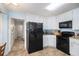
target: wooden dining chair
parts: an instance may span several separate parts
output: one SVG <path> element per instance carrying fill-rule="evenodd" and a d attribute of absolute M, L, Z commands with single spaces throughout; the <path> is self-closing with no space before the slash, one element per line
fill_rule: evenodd
<path fill-rule="evenodd" d="M 0 47 L 0 56 L 3 56 L 4 54 L 6 43 L 1 46 Z"/>

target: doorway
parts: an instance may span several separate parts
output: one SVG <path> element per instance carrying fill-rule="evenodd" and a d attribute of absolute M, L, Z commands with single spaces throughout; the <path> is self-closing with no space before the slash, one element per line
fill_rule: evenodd
<path fill-rule="evenodd" d="M 19 53 L 22 54 L 20 52 L 25 50 L 25 48 L 24 44 L 25 46 L 24 42 L 25 44 L 24 40 L 25 42 L 24 37 L 24 20 L 19 19 L 11 18 L 10 25 L 10 38 L 11 38 L 9 42 L 10 42 L 10 51 L 9 55 L 13 55 L 11 54 L 16 55 L 18 55 Z"/>

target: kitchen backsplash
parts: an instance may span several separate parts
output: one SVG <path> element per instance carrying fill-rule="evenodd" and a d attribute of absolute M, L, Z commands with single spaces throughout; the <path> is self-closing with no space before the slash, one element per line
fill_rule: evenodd
<path fill-rule="evenodd" d="M 53 33 L 59 31 L 56 29 L 52 29 L 48 30 L 50 29 L 47 29 L 43 30 L 43 33 L 46 34 L 55 34 Z"/>
<path fill-rule="evenodd" d="M 79 36 L 79 30 L 74 30 L 76 36 Z"/>
<path fill-rule="evenodd" d="M 43 34 L 54 34 L 54 33 L 59 31 L 59 30 L 55 29 L 44 29 L 43 32 Z M 68 29 L 64 28 L 66 29 L 60 29 L 60 33 L 61 32 L 64 31 L 68 31 L 75 32 L 75 36 L 79 36 L 79 30 L 74 30 L 70 29 L 72 28 Z"/>
<path fill-rule="evenodd" d="M 62 28 L 64 29 L 60 29 L 60 31 L 73 31 L 70 27 L 69 29 L 65 28 L 66 29 Z"/>

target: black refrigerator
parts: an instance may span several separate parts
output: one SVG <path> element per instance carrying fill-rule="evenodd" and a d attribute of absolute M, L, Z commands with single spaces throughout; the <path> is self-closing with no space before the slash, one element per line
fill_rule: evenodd
<path fill-rule="evenodd" d="M 41 23 L 29 22 L 26 24 L 27 33 L 26 31 L 27 38 L 26 42 L 27 40 L 27 47 L 28 53 L 30 53 L 38 51 L 43 49 L 43 24 Z"/>

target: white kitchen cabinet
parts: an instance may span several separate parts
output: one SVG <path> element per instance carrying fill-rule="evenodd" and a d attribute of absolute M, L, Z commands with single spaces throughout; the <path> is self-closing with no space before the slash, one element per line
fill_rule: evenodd
<path fill-rule="evenodd" d="M 64 21 L 62 19 L 62 15 L 58 15 L 57 18 L 58 23 Z"/>
<path fill-rule="evenodd" d="M 50 19 L 49 22 L 46 18 L 45 20 L 44 18 L 43 29 L 50 29 L 49 23 Z"/>
<path fill-rule="evenodd" d="M 60 22 L 72 20 L 72 29 L 75 30 L 79 30 L 79 8 L 75 8 L 77 9 L 72 9 L 74 10 L 69 11 L 57 16 L 58 22 Z"/>
<path fill-rule="evenodd" d="M 73 30 L 78 30 L 79 28 L 79 8 L 75 9 L 73 11 Z"/>
<path fill-rule="evenodd" d="M 70 38 L 70 54 L 73 56 L 79 56 L 79 40 L 78 39 Z"/>
<path fill-rule="evenodd" d="M 56 36 L 54 35 L 43 35 L 43 47 L 56 47 Z"/>
<path fill-rule="evenodd" d="M 48 36 L 47 35 L 43 35 L 43 47 L 47 47 L 48 45 Z"/>
<path fill-rule="evenodd" d="M 48 46 L 51 47 L 56 47 L 56 35 L 49 35 L 48 38 Z"/>
<path fill-rule="evenodd" d="M 72 11 L 70 11 L 65 13 L 62 15 L 62 17 L 63 21 L 67 21 L 72 20 Z"/>
<path fill-rule="evenodd" d="M 45 19 L 44 18 L 43 29 L 51 29 L 49 30 L 54 29 L 59 29 L 58 25 L 58 21 L 57 21 L 56 17 L 49 17 Z"/>
<path fill-rule="evenodd" d="M 74 11 L 69 11 L 67 12 L 62 14 L 58 16 L 59 22 L 68 21 L 72 20 L 73 16 L 72 18 L 73 12 Z"/>

